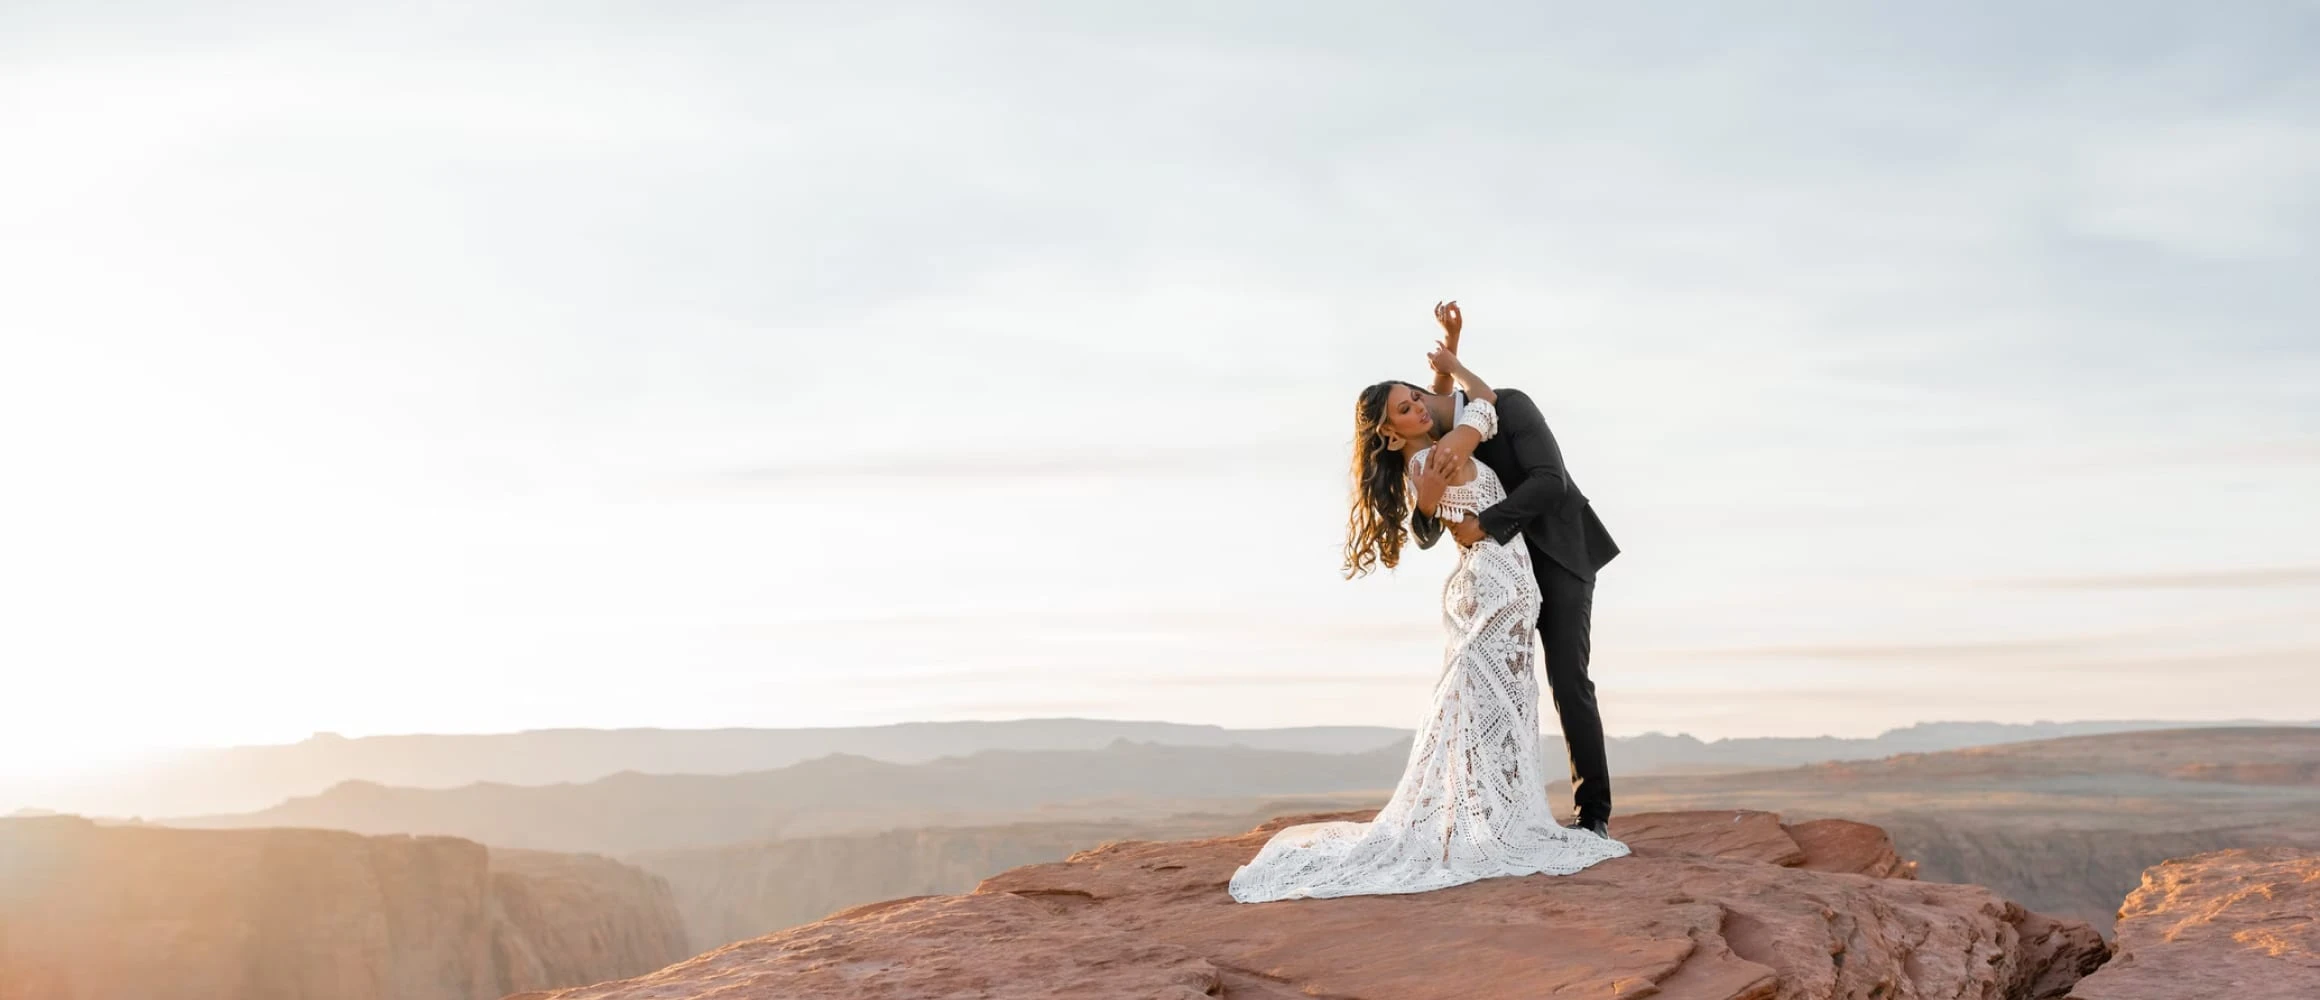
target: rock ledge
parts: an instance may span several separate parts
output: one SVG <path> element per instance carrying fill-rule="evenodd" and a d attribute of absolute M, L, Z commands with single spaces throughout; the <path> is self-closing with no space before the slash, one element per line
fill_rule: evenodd
<path fill-rule="evenodd" d="M 2296 848 L 2276 847 L 2220 851 L 2167 861 L 2147 869 L 2142 884 L 2120 908 L 2117 959 L 2080 983 L 2070 996 L 2079 1000 L 2172 1000 L 2186 996 L 2229 997 L 2235 1000 L 2310 1000 L 2320 996 L 2320 852 Z"/>
<path fill-rule="evenodd" d="M 1637 852 L 1571 876 L 1494 879 L 1430 893 L 1237 905 L 1224 891 L 1228 878 L 1279 826 L 1323 818 L 1367 818 L 1368 813 L 1285 817 L 1243 835 L 1193 841 L 1112 843 L 1056 863 L 1018 868 L 990 878 L 970 894 L 901 899 L 858 907 L 812 924 L 723 948 L 644 977 L 560 992 L 523 994 L 525 1000 L 613 1000 L 981 997 L 1038 1000 L 1090 997 L 1393 1000 L 1598 996 L 1712 1000 L 1955 997 L 2014 1000 L 2061 997 L 2108 953 L 2091 926 L 2032 914 L 1980 887 L 1916 882 L 1879 829 L 1840 820 L 1785 826 L 1771 813 L 1718 811 L 1625 816 L 1614 826 Z"/>

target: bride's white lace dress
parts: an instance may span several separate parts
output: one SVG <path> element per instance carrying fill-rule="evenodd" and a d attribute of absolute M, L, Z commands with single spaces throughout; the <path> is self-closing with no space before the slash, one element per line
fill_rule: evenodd
<path fill-rule="evenodd" d="M 1442 592 L 1448 641 L 1443 670 L 1430 695 L 1430 709 L 1417 729 L 1407 766 L 1386 806 L 1369 822 L 1335 821 L 1280 829 L 1229 881 L 1230 894 L 1238 901 L 1420 892 L 1498 876 L 1569 874 L 1630 851 L 1623 843 L 1559 825 L 1548 803 L 1540 748 L 1539 689 L 1534 670 L 1535 627 L 1541 600 L 1527 547 L 1519 537 L 1506 545 L 1489 538 L 1463 551 Z M 1447 489 L 1437 510 L 1444 521 L 1459 521 L 1505 498 L 1503 486 L 1489 467 L 1475 461 L 1471 480 Z M 1497 414 L 1486 401 L 1470 401 L 1464 421 L 1494 434 Z M 1420 467 L 1423 452 L 1409 466 Z"/>

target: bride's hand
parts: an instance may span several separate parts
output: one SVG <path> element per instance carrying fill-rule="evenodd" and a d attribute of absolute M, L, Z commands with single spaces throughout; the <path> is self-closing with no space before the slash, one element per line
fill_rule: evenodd
<path fill-rule="evenodd" d="M 1426 453 L 1425 471 L 1439 476 L 1446 482 L 1463 471 L 1475 445 L 1479 443 L 1478 433 L 1466 428 L 1458 428 L 1438 441 Z"/>
<path fill-rule="evenodd" d="M 1455 376 L 1461 369 L 1461 363 L 1452 349 L 1444 342 L 1438 341 L 1434 349 L 1428 352 L 1427 357 L 1428 364 L 1433 371 L 1439 374 Z"/>
<path fill-rule="evenodd" d="M 1452 300 L 1447 302 L 1439 302 L 1435 308 L 1435 317 L 1448 336 L 1456 338 L 1462 327 L 1462 315 L 1456 302 Z"/>
<path fill-rule="evenodd" d="M 1421 512 L 1433 510 L 1448 486 L 1448 481 L 1442 470 L 1430 462 L 1425 464 L 1418 470 L 1415 481 L 1416 489 L 1413 501 L 1414 509 Z"/>

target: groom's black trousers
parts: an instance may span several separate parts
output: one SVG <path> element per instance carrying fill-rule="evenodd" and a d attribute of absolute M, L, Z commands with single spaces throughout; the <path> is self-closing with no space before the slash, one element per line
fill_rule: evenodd
<path fill-rule="evenodd" d="M 1581 822 L 1608 821 L 1613 804 L 1603 728 L 1594 690 L 1588 671 L 1593 583 L 1577 576 L 1534 548 L 1530 553 L 1542 596 L 1538 628 L 1545 654 L 1544 672 L 1567 745 L 1577 817 Z"/>

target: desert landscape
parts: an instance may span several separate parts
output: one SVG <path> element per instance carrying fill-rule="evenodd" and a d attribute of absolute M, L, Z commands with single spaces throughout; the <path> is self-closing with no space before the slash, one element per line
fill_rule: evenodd
<path fill-rule="evenodd" d="M 730 910 L 741 897 L 762 896 L 765 916 L 718 918 L 735 937 L 695 941 L 704 947 L 769 931 L 888 894 L 961 891 L 1006 866 L 1052 858 L 1111 839 L 1223 835 L 1292 809 L 1355 808 L 1380 802 L 1407 755 L 1406 741 L 1351 754 L 1129 743 L 1124 738 L 1100 749 L 983 752 L 910 764 L 837 754 L 771 771 L 719 776 L 620 775 L 578 785 L 421 790 L 352 783 L 256 813 L 165 821 L 197 827 L 306 826 L 362 832 L 448 835 L 511 847 L 590 852 L 623 858 L 672 879 L 691 913 L 713 894 Z M 1935 879 L 1987 885 L 2040 910 L 2086 919 L 2102 928 L 2146 867 L 2167 858 L 2231 848 L 2320 842 L 2320 727 L 2204 727 L 2120 732 L 1749 771 L 1735 759 L 1684 762 L 1682 769 L 1714 772 L 1624 775 L 1618 786 L 1620 810 L 1766 809 L 1801 818 L 1849 818 L 1879 824 Z M 878 888 L 849 886 L 844 871 L 863 871 Z M 813 887 L 785 883 L 784 870 L 805 871 Z"/>
<path fill-rule="evenodd" d="M 1381 747 L 1351 752 L 1129 741 L 1126 725 L 1108 741 L 1077 749 L 985 749 L 929 759 L 883 744 L 899 761 L 835 752 L 763 771 L 701 775 L 621 772 L 581 783 L 395 789 L 355 779 L 251 813 L 164 820 L 23 816 L 0 823 L 0 986 L 65 1000 L 118 996 L 166 981 L 201 984 L 191 995 L 293 998 L 328 986 L 338 996 L 475 1000 L 641 977 L 665 990 L 670 977 L 787 975 L 757 956 L 923 947 L 1000 903 L 991 894 L 1045 900 L 1061 890 L 1000 889 L 1017 871 L 1070 871 L 1124 849 L 1186 852 L 1184 881 L 1162 897 L 1222 889 L 1217 870 L 1285 816 L 1360 813 L 1378 805 L 1408 749 L 1390 730 Z M 2132 922 L 2163 906 L 2145 872 L 2183 858 L 2320 852 L 2320 726 L 2135 728 L 1778 768 L 1693 759 L 1659 772 L 1622 776 L 1614 831 L 1645 859 L 1704 856 L 1805 871 L 1828 868 L 1931 885 L 1971 886 L 2042 922 L 2033 936 L 2084 932 L 2069 956 L 2030 959 L 1995 996 L 2049 996 L 2024 986 L 2097 967 L 2112 945 L 2143 956 Z M 1687 955 L 1620 971 L 1588 964 L 1521 974 L 1724 984 L 1748 996 L 1747 976 L 1795 972 L 1742 941 L 1713 975 Z M 1729 870 L 1706 876 L 1659 872 L 1609 888 L 1601 905 L 1630 907 L 1652 892 L 1734 902 L 1767 889 L 1751 879 L 1804 877 Z M 1619 924 L 1585 931 L 1651 953 L 1633 934 L 1699 938 L 1699 929 Z M 829 995 L 906 996 L 925 983 L 814 985 Z M 170 941 L 133 964 L 98 960 L 132 941 Z M 1251 990 L 1246 954 L 1204 973 Z M 1949 929 L 1970 939 L 2021 939 L 2020 916 L 2010 929 Z M 1042 946 L 1076 954 L 1115 946 L 1096 936 Z M 1718 933 L 1792 917 L 1720 917 Z M 1316 746 L 1310 734 L 1275 734 L 1261 746 Z M 1183 961 L 1155 959 L 1149 974 L 1181 978 Z M 1960 895 L 1935 908 L 1997 913 Z M 962 971 L 999 958 L 984 950 L 958 955 Z M 1144 927 L 1137 902 L 1107 915 Z M 287 954 L 330 956 L 322 965 L 261 958 Z M 644 996 L 635 985 L 570 996 Z M 858 732 L 832 742 L 879 749 Z M 170 895 L 137 894 L 138 885 L 169 885 Z M 1055 727 L 1027 724 L 1032 744 Z M 1035 964 L 1036 948 L 1004 959 Z M 1556 923 L 1552 907 L 1526 919 Z"/>
<path fill-rule="evenodd" d="M 1718 4 L 1170 2 L 0 2 L 0 1000 L 2320 1000 L 2320 0 Z"/>

